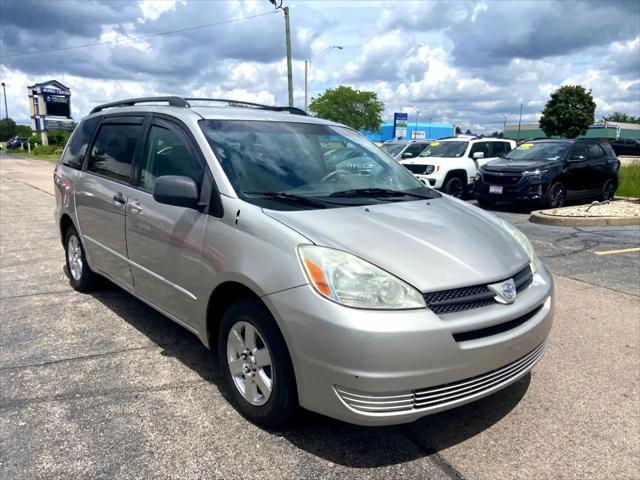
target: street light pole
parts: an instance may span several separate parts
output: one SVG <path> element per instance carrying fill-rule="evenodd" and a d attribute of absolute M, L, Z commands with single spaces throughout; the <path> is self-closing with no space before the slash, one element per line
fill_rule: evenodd
<path fill-rule="evenodd" d="M 521 126 L 522 112 L 523 108 L 523 104 L 521 102 L 520 107 L 520 112 L 519 116 L 518 129 L 517 140 L 519 143 L 520 138 Z"/>
<path fill-rule="evenodd" d="M 342 50 L 343 46 L 333 45 L 324 49 L 321 53 L 316 56 L 305 61 L 305 93 L 304 108 L 306 112 L 308 105 L 308 70 L 310 69 L 313 58 L 317 60 L 326 53 L 330 50 L 335 48 L 336 49 Z"/>
<path fill-rule="evenodd" d="M 288 103 L 290 107 L 293 107 L 293 90 L 292 67 L 291 41 L 290 36 L 289 7 L 282 7 L 283 0 L 269 0 L 274 6 L 276 10 L 280 9 L 284 11 L 286 41 L 287 61 L 288 92 Z"/>
<path fill-rule="evenodd" d="M 416 107 L 412 105 L 412 107 L 416 112 L 416 117 L 414 130 L 413 135 L 413 139 L 417 139 L 418 120 L 419 116 L 420 110 L 416 108 Z"/>
<path fill-rule="evenodd" d="M 5 111 L 5 119 L 9 120 L 8 119 L 8 111 L 7 104 L 5 82 L 1 82 L 1 83 L 3 90 L 4 99 Z"/>

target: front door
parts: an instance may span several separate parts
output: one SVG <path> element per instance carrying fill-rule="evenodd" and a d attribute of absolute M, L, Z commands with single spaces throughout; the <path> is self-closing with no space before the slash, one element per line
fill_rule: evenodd
<path fill-rule="evenodd" d="M 134 279 L 136 292 L 182 323 L 196 325 L 194 313 L 198 299 L 203 296 L 209 287 L 204 280 L 205 275 L 201 260 L 201 251 L 207 214 L 199 210 L 162 204 L 155 201 L 152 193 L 157 178 L 166 175 L 188 176 L 194 180 L 199 188 L 203 199 L 210 197 L 210 178 L 200 151 L 182 127 L 166 119 L 154 118 L 151 123 L 137 170 L 137 185 L 130 197 L 127 207 L 126 231 L 128 252 Z"/>
<path fill-rule="evenodd" d="M 131 288 L 133 284 L 132 274 L 128 264 L 125 231 L 125 207 L 132 190 L 129 183 L 132 166 L 142 131 L 143 117 L 111 117 L 103 120 L 90 151 L 85 169 L 76 183 L 75 201 L 78 224 L 91 267 L 123 286 Z"/>

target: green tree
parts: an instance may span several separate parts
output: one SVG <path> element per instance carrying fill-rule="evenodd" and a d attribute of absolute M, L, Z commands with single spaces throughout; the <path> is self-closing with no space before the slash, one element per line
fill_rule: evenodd
<path fill-rule="evenodd" d="M 628 114 L 616 111 L 612 114 L 607 116 L 602 117 L 602 121 L 608 121 L 626 123 L 631 123 L 640 124 L 640 117 L 633 116 Z"/>
<path fill-rule="evenodd" d="M 455 128 L 455 134 L 457 135 L 462 133 L 461 127 L 457 126 Z"/>
<path fill-rule="evenodd" d="M 16 125 L 15 135 L 20 136 L 26 137 L 30 137 L 32 134 L 32 130 L 30 126 L 26 125 Z"/>
<path fill-rule="evenodd" d="M 594 122 L 596 105 L 590 91 L 579 85 L 568 85 L 561 87 L 551 94 L 551 97 L 542 112 L 542 116 L 540 120 L 540 127 L 548 137 L 557 136 L 570 138 L 574 138 L 585 133 L 590 125 Z"/>
<path fill-rule="evenodd" d="M 335 89 L 328 89 L 321 95 L 312 99 L 308 109 L 315 115 L 322 118 L 342 123 L 356 130 L 379 131 L 382 121 L 382 114 L 384 110 L 384 104 L 379 101 L 375 92 L 356 90 L 346 86 L 340 86 Z"/>
<path fill-rule="evenodd" d="M 5 141 L 12 137 L 16 135 L 16 124 L 14 120 L 10 118 L 4 118 L 0 120 L 0 140 Z"/>

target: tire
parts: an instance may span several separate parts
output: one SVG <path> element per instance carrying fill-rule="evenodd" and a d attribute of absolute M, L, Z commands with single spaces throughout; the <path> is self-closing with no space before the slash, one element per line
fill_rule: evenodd
<path fill-rule="evenodd" d="M 483 208 L 490 208 L 494 207 L 496 203 L 495 200 L 483 197 L 478 197 L 478 204 Z"/>
<path fill-rule="evenodd" d="M 229 399 L 238 412 L 250 421 L 263 427 L 274 428 L 284 425 L 291 419 L 298 406 L 295 378 L 290 357 L 282 335 L 268 310 L 257 300 L 249 298 L 241 298 L 229 307 L 222 319 L 219 332 L 218 351 L 222 374 Z"/>
<path fill-rule="evenodd" d="M 463 198 L 465 191 L 465 187 L 464 183 L 460 177 L 452 176 L 446 180 L 442 188 L 444 192 L 457 198 Z"/>
<path fill-rule="evenodd" d="M 71 286 L 76 290 L 82 292 L 88 292 L 94 289 L 96 284 L 97 276 L 90 268 L 87 261 L 84 248 L 77 232 L 74 226 L 70 226 L 65 235 L 65 255 L 67 271 Z"/>
<path fill-rule="evenodd" d="M 601 189 L 601 192 L 599 196 L 599 200 L 602 201 L 613 200 L 617 186 L 617 180 L 613 177 L 611 177 L 606 180 Z"/>
<path fill-rule="evenodd" d="M 558 181 L 551 184 L 547 190 L 544 201 L 546 207 L 551 208 L 561 208 L 564 204 L 566 200 L 566 187 L 563 183 Z"/>

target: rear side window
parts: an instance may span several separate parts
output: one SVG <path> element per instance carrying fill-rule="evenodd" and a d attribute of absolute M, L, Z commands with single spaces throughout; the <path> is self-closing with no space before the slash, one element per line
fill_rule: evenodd
<path fill-rule="evenodd" d="M 505 142 L 491 142 L 491 152 L 490 156 L 493 157 L 497 157 L 509 152 L 510 151 L 509 144 Z"/>
<path fill-rule="evenodd" d="M 142 125 L 122 124 L 103 124 L 100 129 L 91 151 L 87 170 L 122 182 L 128 182 L 130 177 L 130 171 L 136 145 L 141 134 L 142 129 Z"/>
<path fill-rule="evenodd" d="M 601 158 L 602 160 L 605 155 L 605 154 L 601 147 L 597 144 L 590 144 L 588 148 L 589 156 L 590 159 L 600 160 Z"/>
<path fill-rule="evenodd" d="M 602 144 L 603 147 L 608 156 L 616 156 L 616 154 L 614 150 L 610 144 Z"/>
<path fill-rule="evenodd" d="M 83 163 L 87 147 L 92 137 L 96 127 L 99 121 L 99 117 L 94 117 L 85 120 L 80 123 L 76 129 L 64 154 L 62 160 L 62 164 L 74 168 L 80 169 Z"/>

